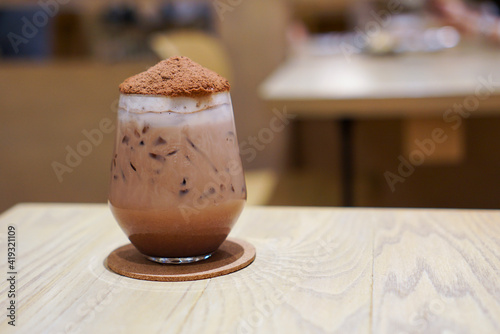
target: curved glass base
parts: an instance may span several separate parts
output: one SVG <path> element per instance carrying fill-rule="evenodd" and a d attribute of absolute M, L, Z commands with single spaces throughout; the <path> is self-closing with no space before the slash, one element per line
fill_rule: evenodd
<path fill-rule="evenodd" d="M 178 257 L 174 258 L 158 257 L 153 257 L 147 256 L 148 259 L 155 262 L 165 264 L 181 264 L 192 263 L 204 260 L 209 258 L 213 253 L 212 253 L 204 255 L 191 257 Z"/>

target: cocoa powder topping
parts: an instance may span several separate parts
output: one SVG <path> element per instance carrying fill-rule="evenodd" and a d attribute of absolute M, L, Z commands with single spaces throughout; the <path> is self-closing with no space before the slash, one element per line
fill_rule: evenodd
<path fill-rule="evenodd" d="M 207 95 L 218 92 L 229 91 L 230 85 L 226 79 L 214 72 L 194 62 L 186 57 L 180 57 L 176 56 L 162 61 L 145 71 L 134 76 L 127 78 L 119 87 L 120 93 L 127 94 L 162 95 L 172 97 L 184 96 L 187 97 L 195 97 Z"/>

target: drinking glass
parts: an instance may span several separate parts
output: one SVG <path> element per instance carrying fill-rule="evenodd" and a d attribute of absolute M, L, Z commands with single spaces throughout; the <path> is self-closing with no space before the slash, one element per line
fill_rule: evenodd
<path fill-rule="evenodd" d="M 243 209 L 246 199 L 246 188 L 235 128 L 233 111 L 229 91 L 196 98 L 120 94 L 116 139 L 111 166 L 109 205 L 118 223 L 136 249 L 150 260 L 162 263 L 191 263 L 209 258 L 225 240 Z"/>

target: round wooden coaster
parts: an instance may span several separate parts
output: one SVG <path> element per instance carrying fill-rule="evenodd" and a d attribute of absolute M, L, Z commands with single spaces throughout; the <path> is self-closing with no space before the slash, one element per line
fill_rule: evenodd
<path fill-rule="evenodd" d="M 253 262 L 256 256 L 256 251 L 253 245 L 243 240 L 232 238 L 228 238 L 210 258 L 198 262 L 187 264 L 160 264 L 149 260 L 143 255 L 131 244 L 120 247 L 111 252 L 106 261 L 109 269 L 121 275 L 141 280 L 158 281 L 188 281 L 205 279 L 225 275 L 241 269 L 247 266 Z"/>

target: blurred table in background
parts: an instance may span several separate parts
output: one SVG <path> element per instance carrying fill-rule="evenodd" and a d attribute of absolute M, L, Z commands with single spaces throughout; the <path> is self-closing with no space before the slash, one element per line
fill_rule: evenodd
<path fill-rule="evenodd" d="M 297 115 L 297 120 L 318 119 L 341 120 L 343 205 L 349 206 L 354 204 L 353 197 L 352 126 L 353 119 L 387 119 L 391 118 L 406 119 L 436 118 L 443 119 L 446 113 L 448 122 L 458 122 L 455 118 L 467 118 L 470 109 L 470 116 L 500 115 L 500 48 L 486 47 L 468 47 L 452 49 L 435 53 L 420 53 L 386 56 L 350 55 L 323 56 L 299 54 L 290 57 L 265 80 L 260 87 L 260 96 L 272 107 L 286 107 L 288 112 Z M 465 104 L 462 115 L 447 111 L 457 103 Z"/>

